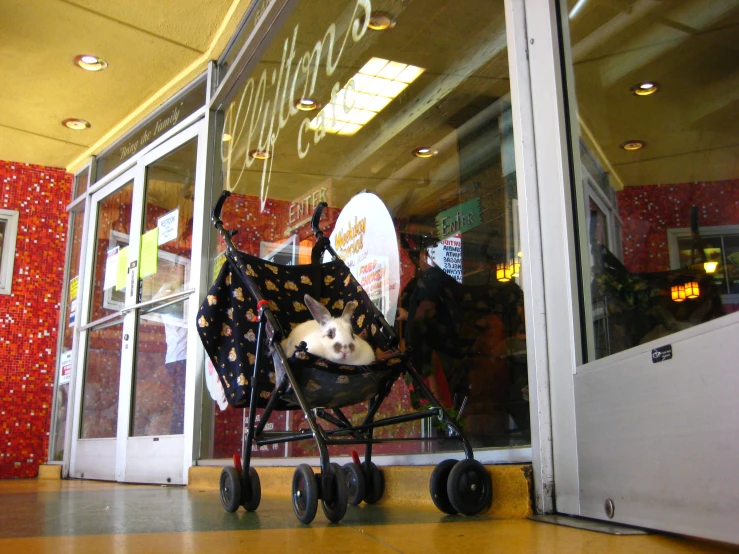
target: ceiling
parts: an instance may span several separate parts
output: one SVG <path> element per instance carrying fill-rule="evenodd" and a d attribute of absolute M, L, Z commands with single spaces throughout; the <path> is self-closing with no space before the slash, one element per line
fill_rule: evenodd
<path fill-rule="evenodd" d="M 616 187 L 732 179 L 739 175 L 739 148 L 737 120 L 739 113 L 739 0 L 694 0 L 679 2 L 648 0 L 568 0 L 575 86 L 582 134 L 586 144 L 606 167 Z M 640 97 L 630 93 L 631 86 L 644 81 L 656 81 L 661 89 L 651 96 Z M 619 147 L 628 140 L 642 140 L 647 144 L 642 150 L 628 152 Z"/>
<path fill-rule="evenodd" d="M 219 56 L 252 0 L 0 0 L 0 73 L 3 85 L 0 89 L 0 159 L 77 170 L 92 153 L 97 153 L 203 71 L 208 61 Z M 99 72 L 84 71 L 73 65 L 73 57 L 82 54 L 94 54 L 105 60 L 109 68 Z M 68 130 L 60 122 L 67 118 L 81 118 L 91 123 L 91 128 L 81 131 Z"/>

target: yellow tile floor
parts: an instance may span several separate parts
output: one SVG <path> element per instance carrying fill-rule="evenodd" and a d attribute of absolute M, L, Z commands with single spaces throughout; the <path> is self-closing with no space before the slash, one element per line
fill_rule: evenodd
<path fill-rule="evenodd" d="M 128 553 L 266 553 L 417 553 L 421 554 L 470 552 L 521 553 L 592 553 L 620 552 L 632 554 L 703 553 L 739 552 L 737 547 L 664 535 L 616 536 L 534 522 L 526 519 L 498 519 L 487 516 L 474 517 L 448 516 L 431 509 L 375 506 L 350 507 L 341 524 L 329 524 L 320 512 L 311 526 L 302 525 L 296 520 L 288 497 L 264 497 L 257 512 L 228 514 L 221 508 L 218 491 L 178 487 L 141 486 L 80 481 L 0 480 L 0 553 Z"/>

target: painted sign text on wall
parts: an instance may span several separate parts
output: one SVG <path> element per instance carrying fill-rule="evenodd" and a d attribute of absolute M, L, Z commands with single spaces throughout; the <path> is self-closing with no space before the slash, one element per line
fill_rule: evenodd
<path fill-rule="evenodd" d="M 442 212 L 436 216 L 437 235 L 439 239 L 444 239 L 450 236 L 468 231 L 482 223 L 481 212 L 481 203 L 479 198 L 476 198 Z"/>
<path fill-rule="evenodd" d="M 316 208 L 321 202 L 325 202 L 330 205 L 331 201 L 331 181 L 330 179 L 307 192 L 291 202 L 288 211 L 288 227 L 285 232 L 286 236 L 292 233 L 295 229 L 304 225 L 311 219 Z"/>

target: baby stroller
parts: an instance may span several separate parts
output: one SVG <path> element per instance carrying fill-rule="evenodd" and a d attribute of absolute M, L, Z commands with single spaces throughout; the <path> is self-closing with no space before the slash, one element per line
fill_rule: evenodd
<path fill-rule="evenodd" d="M 328 520 L 338 523 L 346 514 L 347 504 L 376 503 L 382 496 L 385 484 L 382 472 L 372 461 L 372 445 L 392 440 L 430 440 L 426 438 L 373 439 L 373 429 L 428 418 L 438 418 L 446 428 L 446 438 L 460 440 L 466 460 L 444 460 L 433 470 L 429 485 L 434 504 L 446 514 L 474 515 L 490 507 L 492 499 L 492 482 L 485 468 L 473 458 L 473 450 L 454 420 L 447 414 L 403 353 L 397 349 L 398 337 L 318 228 L 324 204 L 318 206 L 310 222 L 317 241 L 311 252 L 312 264 L 287 266 L 271 263 L 239 251 L 231 240 L 237 231 L 225 229 L 219 215 L 230 192 L 224 191 L 212 211 L 212 222 L 225 241 L 227 260 L 197 313 L 197 328 L 205 349 L 221 380 L 229 403 L 236 408 L 264 408 L 260 422 L 256 423 L 256 409 L 250 409 L 241 455 L 234 454 L 234 467 L 225 467 L 220 477 L 220 490 L 223 507 L 232 513 L 242 506 L 248 511 L 257 510 L 261 500 L 260 478 L 251 463 L 252 447 L 314 439 L 320 456 L 320 473 L 316 475 L 308 464 L 297 465 L 292 482 L 292 502 L 297 519 L 307 524 L 315 518 L 319 498 Z M 311 318 L 303 302 L 305 293 L 321 300 L 331 311 L 340 313 L 345 302 L 358 302 L 351 321 L 357 334 L 365 332 L 368 343 L 385 353 L 369 366 L 344 366 L 312 355 L 302 343 L 288 359 L 280 343 L 292 327 Z M 429 403 L 429 409 L 375 420 L 377 412 L 395 382 L 404 372 Z M 309 428 L 296 431 L 265 431 L 273 411 L 295 409 L 301 409 Z M 328 446 L 332 445 L 365 445 L 364 462 L 360 464 L 357 454 L 344 468 L 330 461 Z M 341 408 L 367 402 L 367 414 L 360 426 L 352 424 Z M 334 258 L 322 264 L 326 251 Z M 331 428 L 324 429 L 318 421 L 331 423 Z"/>

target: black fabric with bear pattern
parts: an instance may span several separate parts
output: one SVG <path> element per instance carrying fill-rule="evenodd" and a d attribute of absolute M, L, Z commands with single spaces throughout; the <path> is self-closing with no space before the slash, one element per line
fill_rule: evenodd
<path fill-rule="evenodd" d="M 229 405 L 245 408 L 249 403 L 249 384 L 253 371 L 257 339 L 256 302 L 231 264 L 235 264 L 243 274 L 253 278 L 287 336 L 294 326 L 313 318 L 304 303 L 305 293 L 314 297 L 320 291 L 319 299 L 335 317 L 340 316 L 347 302 L 359 302 L 352 318 L 353 328 L 360 333 L 365 332 L 365 338 L 372 346 L 381 350 L 389 349 L 377 327 L 371 301 L 342 260 L 321 264 L 317 273 L 315 265 L 283 266 L 238 251 L 223 267 L 200 307 L 197 316 L 197 329 L 206 350 L 222 382 Z M 338 407 L 352 405 L 370 398 L 380 390 L 389 379 L 395 380 L 403 367 L 404 356 L 399 354 L 389 359 L 379 360 L 368 366 L 354 366 L 338 364 L 297 350 L 290 360 L 290 367 L 310 407 Z M 265 407 L 275 388 L 275 369 L 269 350 L 263 347 L 263 357 L 258 377 L 259 407 Z M 299 407 L 293 394 L 285 394 L 274 409 L 283 410 Z"/>

